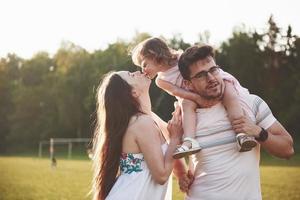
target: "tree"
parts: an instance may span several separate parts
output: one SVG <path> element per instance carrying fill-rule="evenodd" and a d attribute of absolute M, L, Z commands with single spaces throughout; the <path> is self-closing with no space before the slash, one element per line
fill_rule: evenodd
<path fill-rule="evenodd" d="M 259 48 L 252 36 L 252 35 L 244 31 L 240 32 L 234 32 L 232 37 L 226 42 L 222 43 L 220 50 L 216 52 L 216 58 L 217 62 L 223 68 L 230 73 L 236 77 L 244 87 L 248 88 L 251 93 L 254 93 L 259 95 L 263 95 L 263 87 L 262 89 L 263 81 L 263 73 L 264 75 L 263 60 Z"/>
<path fill-rule="evenodd" d="M 12 96 L 12 101 L 14 106 L 14 110 L 9 116 L 10 132 L 7 136 L 7 140 L 13 145 L 22 146 L 22 145 L 27 146 L 39 140 L 42 135 L 49 131 L 47 127 L 48 123 L 52 116 L 46 111 L 52 111 L 52 108 L 48 108 L 48 105 L 51 105 L 51 96 L 48 89 L 44 83 L 49 83 L 46 81 L 49 70 L 52 65 L 52 62 L 47 53 L 41 52 L 36 55 L 31 59 L 22 63 L 19 67 L 19 79 L 13 87 Z"/>

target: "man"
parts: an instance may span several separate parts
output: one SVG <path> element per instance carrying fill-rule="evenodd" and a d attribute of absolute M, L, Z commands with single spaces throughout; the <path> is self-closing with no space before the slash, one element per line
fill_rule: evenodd
<path fill-rule="evenodd" d="M 186 200 L 257 200 L 261 199 L 260 177 L 259 170 L 260 146 L 272 155 L 282 158 L 288 159 L 294 154 L 293 145 L 293 141 L 290 135 L 280 123 L 276 120 L 268 106 L 262 99 L 255 95 L 247 95 L 243 100 L 242 106 L 247 116 L 234 120 L 232 125 L 227 117 L 227 113 L 220 100 L 223 94 L 225 86 L 220 71 L 216 71 L 213 50 L 210 46 L 194 46 L 187 49 L 181 56 L 179 62 L 179 68 L 183 77 L 194 91 L 203 97 L 212 100 L 216 100 L 216 104 L 209 108 L 203 108 L 197 109 L 197 117 L 199 121 L 197 124 L 197 140 L 203 148 L 200 152 L 191 157 L 189 168 L 193 175 L 189 174 L 182 167 L 180 173 L 177 168 L 176 174 L 179 180 L 179 184 L 182 191 L 187 192 Z M 238 152 L 235 141 L 235 133 L 242 132 L 255 137 L 259 144 L 250 151 L 242 153 Z"/>

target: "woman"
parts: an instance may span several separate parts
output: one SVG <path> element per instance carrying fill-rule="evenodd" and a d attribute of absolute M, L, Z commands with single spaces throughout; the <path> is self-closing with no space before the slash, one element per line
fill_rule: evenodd
<path fill-rule="evenodd" d="M 152 81 L 139 72 L 130 73 L 126 71 L 108 73 L 97 91 L 97 117 L 98 121 L 94 139 L 94 183 L 93 181 L 94 200 L 130 200 L 158 200 L 171 199 L 171 194 L 167 193 L 168 183 L 169 177 L 172 171 L 174 161 L 172 155 L 181 138 L 182 132 L 180 117 L 180 109 L 176 108 L 172 119 L 168 125 L 168 131 L 161 127 L 162 122 L 156 115 L 151 112 L 151 104 L 149 94 L 149 88 Z"/>

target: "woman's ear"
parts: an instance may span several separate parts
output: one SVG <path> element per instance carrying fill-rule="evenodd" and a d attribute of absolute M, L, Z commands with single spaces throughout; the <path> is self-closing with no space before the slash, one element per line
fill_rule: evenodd
<path fill-rule="evenodd" d="M 137 89 L 133 88 L 131 92 L 133 96 L 133 97 L 138 98 L 140 95 L 140 93 Z"/>

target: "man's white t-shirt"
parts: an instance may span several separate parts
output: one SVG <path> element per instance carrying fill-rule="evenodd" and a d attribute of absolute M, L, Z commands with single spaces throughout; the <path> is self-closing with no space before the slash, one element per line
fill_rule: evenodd
<path fill-rule="evenodd" d="M 194 171 L 195 179 L 186 197 L 186 200 L 258 200 L 262 199 L 261 195 L 259 167 L 260 153 L 260 144 L 250 151 L 241 153 L 238 150 L 234 131 L 233 131 L 225 109 L 223 105 L 220 103 L 210 108 L 204 109 L 197 109 L 197 140 L 203 148 L 200 152 L 190 157 L 190 169 Z M 248 95 L 243 99 L 242 106 L 252 121 L 265 129 L 269 128 L 276 120 L 267 104 L 259 97 L 255 95 Z"/>

